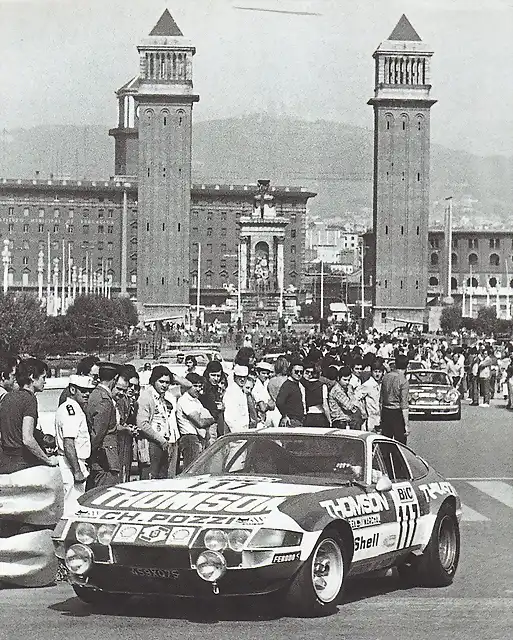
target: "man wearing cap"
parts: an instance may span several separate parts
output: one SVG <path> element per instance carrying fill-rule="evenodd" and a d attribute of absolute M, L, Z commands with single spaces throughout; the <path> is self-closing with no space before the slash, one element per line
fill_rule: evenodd
<path fill-rule="evenodd" d="M 255 402 L 258 418 L 258 426 L 271 426 L 271 422 L 267 420 L 267 412 L 275 410 L 275 404 L 270 395 L 268 389 L 268 382 L 270 378 L 274 373 L 274 367 L 269 363 L 262 361 L 255 365 L 256 379 L 251 394 Z"/>
<path fill-rule="evenodd" d="M 91 473 L 88 480 L 87 489 L 100 486 L 112 486 L 119 481 L 120 462 L 118 454 L 117 427 L 119 421 L 115 401 L 120 396 L 128 390 L 128 381 L 118 376 L 119 365 L 108 362 L 101 362 L 99 368 L 99 375 L 100 381 L 96 388 L 92 391 L 87 404 L 86 411 L 91 437 Z"/>
<path fill-rule="evenodd" d="M 246 393 L 244 391 L 244 385 L 248 375 L 249 371 L 247 366 L 235 364 L 233 368 L 233 382 L 229 384 L 223 398 L 224 406 L 224 422 L 228 433 L 244 431 L 249 429 L 249 411 Z"/>
<path fill-rule="evenodd" d="M 86 478 L 89 474 L 86 462 L 91 454 L 91 442 L 86 417 L 84 410 L 91 392 L 96 385 L 90 376 L 78 375 L 70 375 L 67 396 L 65 400 L 58 408 L 55 415 L 55 428 L 59 467 L 62 475 L 64 487 L 64 514 L 72 514 L 77 506 L 77 500 L 85 491 Z"/>

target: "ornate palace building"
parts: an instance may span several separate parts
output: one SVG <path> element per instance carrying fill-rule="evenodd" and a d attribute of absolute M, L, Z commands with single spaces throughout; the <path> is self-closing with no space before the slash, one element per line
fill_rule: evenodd
<path fill-rule="evenodd" d="M 375 93 L 369 103 L 374 109 L 374 168 L 373 225 L 375 241 L 372 280 L 374 288 L 373 310 L 374 326 L 379 328 L 390 327 L 394 319 L 422 323 L 425 319 L 427 285 L 430 151 L 430 108 L 435 102 L 430 96 L 430 64 L 432 53 L 421 40 L 404 14 L 387 40 L 380 44 L 374 54 L 375 64 Z"/>
<path fill-rule="evenodd" d="M 48 313 L 61 313 L 79 293 L 94 292 L 106 295 L 129 295 L 136 300 L 145 320 L 164 318 L 187 319 L 189 304 L 227 309 L 233 321 L 239 312 L 245 320 L 277 321 L 279 315 L 294 314 L 302 284 L 302 266 L 305 256 L 306 211 L 308 200 L 316 194 L 299 187 L 276 186 L 263 179 L 251 185 L 191 184 L 191 148 L 192 104 L 199 99 L 192 90 L 192 59 L 195 49 L 166 10 L 148 37 L 139 44 L 140 74 L 118 90 L 118 124 L 110 133 L 115 141 L 115 176 L 105 181 L 54 179 L 0 179 L 0 235 L 3 242 L 4 288 L 29 291 L 46 301 Z"/>

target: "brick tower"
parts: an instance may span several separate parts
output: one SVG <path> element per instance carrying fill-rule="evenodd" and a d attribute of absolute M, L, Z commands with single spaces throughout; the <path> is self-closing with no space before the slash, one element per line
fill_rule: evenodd
<path fill-rule="evenodd" d="M 373 226 L 375 242 L 375 260 L 373 266 L 374 299 L 373 303 L 374 327 L 388 330 L 403 323 L 396 321 L 423 322 L 426 309 L 430 155 L 430 108 L 436 101 L 430 98 L 430 63 L 433 53 L 421 40 L 404 14 L 387 40 L 381 43 L 373 55 L 375 62 L 375 95 L 368 103 L 374 107 L 374 157 Z"/>
<path fill-rule="evenodd" d="M 192 107 L 200 98 L 193 93 L 192 60 L 195 50 L 191 42 L 186 39 L 167 9 L 147 38 L 143 39 L 138 48 L 140 59 L 139 77 L 117 93 L 129 105 L 132 96 L 136 107 L 134 116 L 137 120 L 138 140 L 138 206 L 137 293 L 138 305 L 144 319 L 185 318 L 189 305 L 189 230 L 191 183 Z M 130 130 L 131 121 L 129 112 L 125 120 Z M 128 173 L 130 165 L 128 161 L 125 166 Z M 131 141 L 131 135 L 126 135 L 127 141 Z"/>

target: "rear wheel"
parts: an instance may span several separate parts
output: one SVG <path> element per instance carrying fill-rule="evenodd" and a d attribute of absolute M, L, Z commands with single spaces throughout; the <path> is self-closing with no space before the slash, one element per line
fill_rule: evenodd
<path fill-rule="evenodd" d="M 454 510 L 446 503 L 441 507 L 435 522 L 429 543 L 421 556 L 398 568 L 400 576 L 410 584 L 431 587 L 449 586 L 453 581 L 458 565 L 460 553 L 460 535 L 458 522 Z"/>
<path fill-rule="evenodd" d="M 124 604 L 131 597 L 128 594 L 103 592 L 79 585 L 73 583 L 72 587 L 77 597 L 82 601 L 96 608 L 103 608 L 118 607 Z"/>
<path fill-rule="evenodd" d="M 334 610 L 342 595 L 346 571 L 346 552 L 342 541 L 336 531 L 328 530 L 321 535 L 308 559 L 297 573 L 285 596 L 285 607 L 288 613 L 305 617 L 326 614 Z"/>

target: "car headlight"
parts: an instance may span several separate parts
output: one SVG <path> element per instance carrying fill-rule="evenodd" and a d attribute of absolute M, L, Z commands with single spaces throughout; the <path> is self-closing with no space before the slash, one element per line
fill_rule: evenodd
<path fill-rule="evenodd" d="M 234 551 L 238 552 L 242 551 L 244 546 L 250 535 L 250 531 L 240 529 L 242 530 L 233 530 L 228 533 L 228 546 Z"/>
<path fill-rule="evenodd" d="M 225 549 L 228 545 L 228 537 L 224 530 L 218 529 L 211 529 L 206 532 L 204 536 L 204 543 L 206 548 L 212 551 L 221 551 Z"/>
<path fill-rule="evenodd" d="M 204 580 L 208 582 L 215 582 L 225 574 L 227 568 L 227 564 L 223 555 L 217 551 L 207 550 L 200 554 L 196 562 L 196 570 L 199 576 Z"/>
<path fill-rule="evenodd" d="M 91 523 L 86 522 L 82 522 L 77 524 L 75 532 L 75 536 L 78 542 L 86 545 L 91 544 L 97 540 L 97 534 L 95 526 Z"/>
<path fill-rule="evenodd" d="M 448 391 L 445 397 L 446 402 L 450 403 L 454 403 L 458 401 L 459 397 L 459 394 L 457 390 L 453 389 L 453 390 Z"/>
<path fill-rule="evenodd" d="M 83 575 L 87 573 L 93 564 L 93 554 L 90 548 L 82 544 L 74 544 L 66 551 L 65 558 L 65 562 L 66 566 L 70 572 L 80 575 Z"/>
<path fill-rule="evenodd" d="M 99 526 L 97 533 L 97 540 L 99 544 L 106 545 L 110 544 L 115 533 L 117 529 L 117 525 L 111 524 L 103 524 Z"/>
<path fill-rule="evenodd" d="M 302 534 L 296 532 L 272 529 L 260 529 L 254 536 L 247 547 L 253 549 L 268 548 L 298 546 L 301 542 Z"/>

